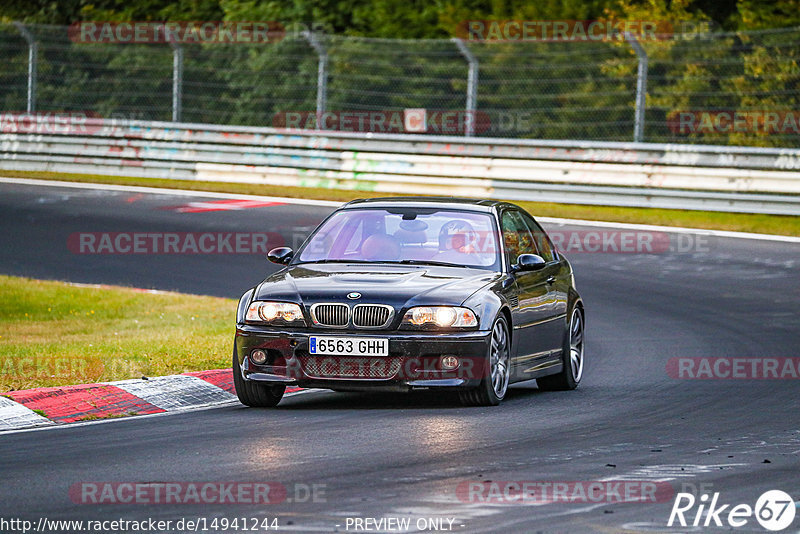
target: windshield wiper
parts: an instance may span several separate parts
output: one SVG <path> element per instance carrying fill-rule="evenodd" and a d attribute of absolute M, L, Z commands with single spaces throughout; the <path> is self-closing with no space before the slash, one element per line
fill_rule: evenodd
<path fill-rule="evenodd" d="M 429 260 L 416 260 L 412 259 L 396 260 L 365 260 L 353 259 L 349 260 L 343 259 L 319 259 L 321 260 L 305 261 L 299 261 L 294 265 L 303 264 L 341 263 L 368 264 L 393 264 L 416 265 L 430 265 L 439 266 L 464 267 L 454 263 Z"/>
<path fill-rule="evenodd" d="M 321 260 L 304 261 L 300 261 L 295 264 L 308 264 L 331 263 L 355 263 L 359 264 L 370 263 L 377 263 L 372 261 L 367 260 L 349 259 L 351 260 L 343 259 L 319 259 Z"/>
<path fill-rule="evenodd" d="M 396 261 L 387 261 L 386 263 L 406 264 L 411 265 L 427 265 L 444 266 L 463 267 L 459 265 L 454 263 L 437 261 L 433 260 L 423 260 L 407 259 Z"/>

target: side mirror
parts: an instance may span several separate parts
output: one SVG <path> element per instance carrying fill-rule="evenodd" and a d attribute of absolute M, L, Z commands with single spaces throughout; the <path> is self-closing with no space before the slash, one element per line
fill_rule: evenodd
<path fill-rule="evenodd" d="M 546 264 L 545 260 L 541 256 L 534 254 L 521 254 L 517 260 L 517 264 L 512 266 L 512 272 L 525 271 L 534 271 L 542 269 Z"/>
<path fill-rule="evenodd" d="M 268 260 L 273 263 L 284 265 L 288 264 L 291 260 L 293 258 L 294 252 L 291 248 L 287 247 L 280 247 L 272 249 L 268 252 L 267 257 Z"/>

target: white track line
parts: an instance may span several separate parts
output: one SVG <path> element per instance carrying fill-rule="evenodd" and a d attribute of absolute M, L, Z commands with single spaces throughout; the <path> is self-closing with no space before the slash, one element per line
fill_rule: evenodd
<path fill-rule="evenodd" d="M 184 408 L 172 409 L 168 411 L 151 414 L 147 414 L 125 417 L 114 418 L 58 424 L 48 420 L 47 426 L 43 426 L 0 431 L 0 440 L 3 436 L 20 433 L 35 432 L 49 430 L 65 430 L 83 426 L 102 424 L 119 423 L 130 421 L 135 421 L 152 418 L 169 416 L 179 414 L 217 409 L 237 406 L 243 409 L 247 409 L 244 405 L 240 404 L 238 400 L 234 399 L 216 403 L 212 405 L 202 406 L 192 406 Z M 284 398 L 313 393 L 327 392 L 327 390 L 317 389 L 305 389 L 298 391 L 292 392 L 284 394 Z"/>
<path fill-rule="evenodd" d="M 615 222 L 595 221 L 545 217 L 536 217 L 537 221 L 553 224 L 572 225 L 638 230 L 657 231 L 668 233 L 697 234 L 719 237 L 799 243 L 800 243 L 800 237 L 740 232 L 665 226 Z"/>
<path fill-rule="evenodd" d="M 0 177 L 0 183 L 5 183 L 38 186 L 63 187 L 94 190 L 102 190 L 143 193 L 178 196 L 211 198 L 240 199 L 256 200 L 268 202 L 279 202 L 287 204 L 293 204 L 314 206 L 337 207 L 341 206 L 343 202 L 264 196 L 187 190 L 149 187 L 143 186 L 133 186 L 62 181 L 4 177 Z"/>
<path fill-rule="evenodd" d="M 105 190 L 209 198 L 244 199 L 312 206 L 337 207 L 341 206 L 344 202 L 250 195 L 147 187 L 46 180 L 19 178 L 0 177 L 0 183 L 40 186 L 78 188 L 76 189 Z M 545 217 L 536 217 L 539 221 L 552 224 L 574 225 L 600 227 L 696 234 L 730 238 L 800 243 L 800 237 L 753 233 L 714 230 L 704 229 L 628 223 Z"/>

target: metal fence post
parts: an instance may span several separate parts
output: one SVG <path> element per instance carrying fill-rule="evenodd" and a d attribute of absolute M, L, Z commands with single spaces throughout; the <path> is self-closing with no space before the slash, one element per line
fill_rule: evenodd
<path fill-rule="evenodd" d="M 27 95 L 27 113 L 33 113 L 36 109 L 36 95 L 37 73 L 38 45 L 34 37 L 26 27 L 21 22 L 13 22 L 14 26 L 18 29 L 28 44 L 28 72 Z"/>
<path fill-rule="evenodd" d="M 172 106 L 172 122 L 180 122 L 182 113 L 182 93 L 183 71 L 183 65 L 184 51 L 180 44 L 175 42 L 170 42 L 173 52 L 173 75 Z"/>
<path fill-rule="evenodd" d="M 634 50 L 638 58 L 637 83 L 635 110 L 634 135 L 634 142 L 641 142 L 644 133 L 646 101 L 648 62 L 648 57 L 646 52 L 635 37 L 627 31 L 624 35 L 626 40 Z"/>
<path fill-rule="evenodd" d="M 318 54 L 318 68 L 317 89 L 316 106 L 317 122 L 321 119 L 326 110 L 327 96 L 328 57 L 327 51 L 314 32 L 304 31 L 303 35 Z"/>
<path fill-rule="evenodd" d="M 475 130 L 475 114 L 477 102 L 478 76 L 479 62 L 460 38 L 452 38 L 452 40 L 469 64 L 468 76 L 466 106 L 465 136 L 470 137 L 474 136 Z"/>

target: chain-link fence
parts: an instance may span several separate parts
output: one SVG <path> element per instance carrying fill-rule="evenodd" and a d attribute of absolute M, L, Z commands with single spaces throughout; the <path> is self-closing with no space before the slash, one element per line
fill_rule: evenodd
<path fill-rule="evenodd" d="M 591 42 L 392 40 L 295 33 L 269 43 L 139 44 L 74 42 L 66 27 L 10 24 L 0 26 L 0 107 L 5 116 L 27 112 L 80 112 L 111 118 L 383 132 L 404 132 L 491 137 L 717 144 L 800 147 L 800 28 L 740 33 L 693 34 L 637 43 L 619 39 Z M 637 90 L 644 96 L 637 107 Z"/>

